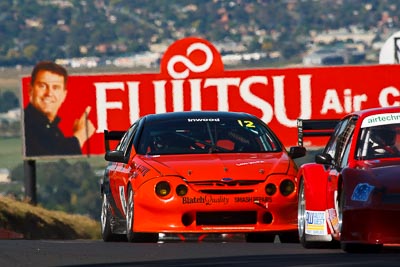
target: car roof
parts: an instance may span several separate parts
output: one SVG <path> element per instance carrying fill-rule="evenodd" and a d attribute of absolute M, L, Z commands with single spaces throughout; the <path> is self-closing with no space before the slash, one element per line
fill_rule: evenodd
<path fill-rule="evenodd" d="M 247 113 L 241 112 L 218 111 L 180 111 L 178 112 L 171 112 L 146 115 L 142 118 L 149 122 L 154 121 L 174 119 L 201 118 L 224 118 L 247 119 L 254 119 L 258 117 Z"/>
<path fill-rule="evenodd" d="M 352 114 L 358 115 L 360 117 L 365 117 L 376 114 L 391 113 L 400 112 L 400 106 L 397 106 L 393 107 L 380 107 L 367 109 L 353 112 Z"/>

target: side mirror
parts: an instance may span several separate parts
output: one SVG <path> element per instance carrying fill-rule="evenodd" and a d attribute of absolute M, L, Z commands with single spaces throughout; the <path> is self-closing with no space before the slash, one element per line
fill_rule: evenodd
<path fill-rule="evenodd" d="M 323 164 L 332 165 L 332 161 L 333 159 L 331 155 L 329 154 L 317 154 L 315 157 L 315 162 L 321 164 Z"/>
<path fill-rule="evenodd" d="M 299 158 L 305 156 L 306 154 L 306 148 L 302 146 L 293 146 L 295 147 L 290 147 L 289 154 L 289 156 L 293 159 Z"/>
<path fill-rule="evenodd" d="M 123 151 L 115 150 L 109 150 L 111 151 L 106 151 L 105 155 L 105 159 L 106 161 L 117 162 L 127 163 L 129 158 L 124 156 L 124 152 Z"/>

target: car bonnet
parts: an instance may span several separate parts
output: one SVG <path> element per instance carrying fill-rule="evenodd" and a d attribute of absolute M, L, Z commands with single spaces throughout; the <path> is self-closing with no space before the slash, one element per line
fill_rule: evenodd
<path fill-rule="evenodd" d="M 285 152 L 276 152 L 274 153 L 218 154 L 184 155 L 173 155 L 147 156 L 143 158 L 147 163 L 164 176 L 169 175 L 176 175 L 192 181 L 219 180 L 225 178 L 236 180 L 264 180 L 269 174 L 283 174 L 287 173 L 289 166 L 289 158 Z"/>

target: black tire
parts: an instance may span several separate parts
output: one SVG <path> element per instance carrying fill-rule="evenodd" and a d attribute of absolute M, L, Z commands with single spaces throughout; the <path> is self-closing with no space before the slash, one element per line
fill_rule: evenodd
<path fill-rule="evenodd" d="M 253 243 L 273 243 L 275 239 L 275 234 L 269 233 L 249 233 L 245 235 L 246 242 Z"/>
<path fill-rule="evenodd" d="M 126 236 L 128 241 L 131 242 L 143 243 L 146 242 L 150 243 L 154 243 L 158 242 L 159 237 L 158 233 L 136 233 L 133 231 L 134 217 L 134 202 L 133 191 L 130 186 L 128 189 L 128 195 L 126 211 Z"/>
<path fill-rule="evenodd" d="M 304 181 L 305 180 L 301 179 L 299 187 L 298 200 L 298 230 L 299 240 L 301 244 L 304 248 L 313 248 L 317 246 L 318 245 L 313 242 L 308 242 L 306 239 L 306 235 L 305 231 L 306 225 L 306 202 L 304 185 Z"/>
<path fill-rule="evenodd" d="M 116 234 L 112 233 L 111 222 L 112 217 L 110 208 L 111 210 L 110 204 L 105 194 L 103 192 L 102 197 L 102 198 L 101 219 L 101 232 L 102 238 L 105 242 L 120 241 L 124 241 L 125 237 L 124 235 Z"/>

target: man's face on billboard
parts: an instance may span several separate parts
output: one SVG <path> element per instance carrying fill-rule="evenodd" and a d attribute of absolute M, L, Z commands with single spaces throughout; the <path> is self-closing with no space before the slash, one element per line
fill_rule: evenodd
<path fill-rule="evenodd" d="M 66 95 L 66 91 L 64 77 L 61 75 L 44 70 L 38 72 L 36 79 L 31 87 L 30 92 L 30 101 L 34 107 L 44 114 L 50 121 L 53 121 L 57 114 L 58 110 L 65 99 Z"/>

